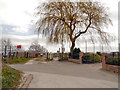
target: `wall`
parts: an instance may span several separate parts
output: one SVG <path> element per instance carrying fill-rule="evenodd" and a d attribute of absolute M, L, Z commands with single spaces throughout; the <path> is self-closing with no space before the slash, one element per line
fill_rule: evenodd
<path fill-rule="evenodd" d="M 106 64 L 105 58 L 106 54 L 103 54 L 102 57 L 102 69 L 105 70 L 111 71 L 117 73 L 119 72 L 120 68 L 120 66 L 114 65 L 112 65 Z"/>

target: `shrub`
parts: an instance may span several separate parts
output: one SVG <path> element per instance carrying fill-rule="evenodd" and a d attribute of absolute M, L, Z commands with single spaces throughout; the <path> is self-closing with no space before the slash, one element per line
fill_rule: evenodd
<path fill-rule="evenodd" d="M 102 56 L 102 53 L 100 52 L 95 52 L 99 55 Z"/>
<path fill-rule="evenodd" d="M 116 65 L 120 66 L 120 62 L 118 56 L 113 56 L 115 57 L 106 57 L 106 64 L 115 65 Z"/>
<path fill-rule="evenodd" d="M 98 54 L 90 53 L 88 54 L 84 54 L 82 58 L 83 63 L 94 63 L 101 62 L 101 58 Z"/>
<path fill-rule="evenodd" d="M 57 61 L 67 61 L 69 59 L 66 57 L 62 58 L 64 59 L 61 58 Z"/>
<path fill-rule="evenodd" d="M 75 48 L 73 51 L 73 55 L 72 56 L 70 52 L 69 54 L 69 58 L 78 59 L 79 59 L 79 53 L 81 52 L 79 48 Z"/>
<path fill-rule="evenodd" d="M 7 63 L 7 57 L 4 57 L 3 60 L 4 63 Z"/>
<path fill-rule="evenodd" d="M 71 53 L 69 53 L 69 58 L 72 58 Z"/>

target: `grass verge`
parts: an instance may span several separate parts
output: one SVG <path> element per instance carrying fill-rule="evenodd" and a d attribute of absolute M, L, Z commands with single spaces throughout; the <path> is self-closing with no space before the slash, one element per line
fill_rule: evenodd
<path fill-rule="evenodd" d="M 8 66 L 3 63 L 2 66 L 2 88 L 17 88 L 20 83 L 21 76 L 20 75 L 20 71 L 17 70 L 12 68 L 9 66 Z"/>
<path fill-rule="evenodd" d="M 44 61 L 50 61 L 54 60 L 49 58 Z"/>
<path fill-rule="evenodd" d="M 40 59 L 35 59 L 35 61 L 40 61 Z"/>
<path fill-rule="evenodd" d="M 27 58 L 23 57 L 21 58 L 16 58 L 9 60 L 9 64 L 20 64 L 25 63 L 33 58 Z M 7 63 L 7 58 L 6 58 L 2 60 L 5 62 L 3 63 Z"/>

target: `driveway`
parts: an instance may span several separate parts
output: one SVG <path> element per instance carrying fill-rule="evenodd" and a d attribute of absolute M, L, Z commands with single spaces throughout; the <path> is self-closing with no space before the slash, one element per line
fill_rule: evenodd
<path fill-rule="evenodd" d="M 78 64 L 70 62 L 61 62 L 55 61 L 47 62 L 43 62 L 32 60 L 25 64 L 10 65 L 15 68 L 23 71 L 29 73 L 33 74 L 34 79 L 32 81 L 29 86 L 29 88 L 118 88 L 118 74 L 112 73 L 113 72 L 104 71 L 100 68 L 102 68 L 102 64 L 101 63 L 97 64 Z"/>

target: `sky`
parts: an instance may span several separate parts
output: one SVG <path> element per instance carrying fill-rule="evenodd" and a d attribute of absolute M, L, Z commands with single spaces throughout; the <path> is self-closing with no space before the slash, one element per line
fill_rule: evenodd
<path fill-rule="evenodd" d="M 35 12 L 35 8 L 40 4 L 46 1 L 44 0 L 0 0 L 0 38 L 10 38 L 14 46 L 15 45 L 22 45 L 24 49 L 26 49 L 27 50 L 33 41 L 37 39 L 41 45 L 48 49 L 49 52 L 58 52 L 56 51 L 60 49 L 58 48 L 61 48 L 61 44 L 54 44 L 48 43 L 48 39 L 41 35 L 40 34 L 38 38 L 38 35 L 34 26 L 36 19 L 34 14 Z M 100 1 L 102 3 L 107 7 L 109 7 L 110 16 L 112 20 L 113 24 L 113 26 L 109 26 L 109 27 L 103 30 L 108 30 L 109 32 L 113 34 L 117 37 L 118 37 L 118 1 L 120 0 L 97 0 L 95 1 Z M 76 47 L 79 47 L 84 53 L 86 50 L 86 43 L 84 42 L 78 42 L 77 44 L 76 42 Z M 118 41 L 114 41 L 116 42 L 112 42 L 111 45 L 112 49 L 109 51 L 118 51 Z M 64 43 L 65 51 L 68 52 L 69 50 L 70 44 L 68 43 Z M 89 53 L 90 52 L 93 52 L 93 46 L 91 44 L 87 44 Z M 101 48 L 98 48 L 100 47 L 96 45 L 96 51 L 101 51 Z M 107 51 L 107 49 L 104 49 L 104 51 Z M 103 47 L 106 48 L 107 46 Z"/>

